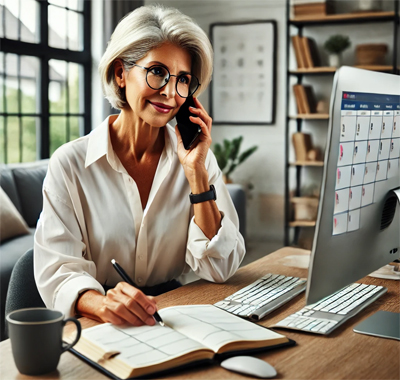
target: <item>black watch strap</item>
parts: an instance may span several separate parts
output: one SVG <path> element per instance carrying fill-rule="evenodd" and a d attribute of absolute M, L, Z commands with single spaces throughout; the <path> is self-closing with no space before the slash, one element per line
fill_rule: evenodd
<path fill-rule="evenodd" d="M 192 194 L 192 193 L 189 195 L 191 204 L 195 204 L 208 201 L 211 200 L 216 200 L 216 193 L 214 185 L 210 185 L 210 190 L 199 194 Z"/>

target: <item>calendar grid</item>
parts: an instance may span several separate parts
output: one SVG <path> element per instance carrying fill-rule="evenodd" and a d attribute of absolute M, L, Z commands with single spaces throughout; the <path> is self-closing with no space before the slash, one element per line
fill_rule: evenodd
<path fill-rule="evenodd" d="M 340 139 L 337 164 L 333 222 L 333 236 L 358 230 L 361 222 L 361 209 L 369 206 L 376 202 L 375 197 L 375 186 L 377 182 L 385 181 L 397 175 L 399 169 L 400 151 L 400 96 L 395 95 L 343 92 L 342 98 L 340 126 L 333 126 L 340 129 Z"/>

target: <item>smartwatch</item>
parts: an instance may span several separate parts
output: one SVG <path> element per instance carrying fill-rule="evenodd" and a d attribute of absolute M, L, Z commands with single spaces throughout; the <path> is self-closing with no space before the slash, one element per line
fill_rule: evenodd
<path fill-rule="evenodd" d="M 216 200 L 216 193 L 214 185 L 210 185 L 210 190 L 199 194 L 192 194 L 192 192 L 189 196 L 191 204 L 195 204 L 205 202 L 211 200 Z"/>

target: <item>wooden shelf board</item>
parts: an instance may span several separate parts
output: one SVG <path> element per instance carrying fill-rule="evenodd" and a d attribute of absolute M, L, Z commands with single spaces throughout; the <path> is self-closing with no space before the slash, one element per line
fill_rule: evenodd
<path fill-rule="evenodd" d="M 371 19 L 371 20 L 383 18 L 394 17 L 395 15 L 394 11 L 387 11 L 383 12 L 362 12 L 343 14 L 319 15 L 313 15 L 297 16 L 289 21 L 296 23 L 297 22 L 308 22 L 306 21 L 315 22 L 319 21 L 321 22 L 348 21 L 352 20 L 356 21 L 362 19 Z"/>
<path fill-rule="evenodd" d="M 337 67 L 333 67 L 325 66 L 325 67 L 303 68 L 290 71 L 290 74 L 308 74 L 329 73 L 333 73 L 337 71 Z M 390 65 L 354 65 L 356 66 L 351 66 L 353 67 L 367 70 L 376 71 L 392 71 L 394 66 Z"/>
<path fill-rule="evenodd" d="M 290 223 L 289 221 L 289 226 L 292 227 L 314 227 L 316 225 L 316 221 L 291 221 Z"/>
<path fill-rule="evenodd" d="M 314 166 L 321 167 L 325 164 L 324 163 L 323 161 L 296 161 L 292 163 L 289 164 L 292 166 Z"/>
<path fill-rule="evenodd" d="M 319 202 L 319 198 L 315 197 L 307 196 L 300 196 L 298 197 L 291 197 L 290 200 L 292 203 L 307 202 L 312 202 L 317 203 Z"/>
<path fill-rule="evenodd" d="M 312 114 L 299 114 L 291 116 L 288 116 L 292 119 L 329 119 L 329 114 L 325 114 L 316 113 Z"/>
<path fill-rule="evenodd" d="M 296 74 L 303 74 L 322 73 L 332 73 L 336 72 L 337 68 L 335 67 L 324 66 L 326 67 L 321 66 L 323 67 L 305 68 L 297 69 L 293 71 L 292 71 L 289 73 Z"/>
<path fill-rule="evenodd" d="M 353 66 L 353 67 L 367 70 L 376 71 L 392 71 L 393 67 L 394 66 L 388 65 L 355 65 L 357 66 Z"/>

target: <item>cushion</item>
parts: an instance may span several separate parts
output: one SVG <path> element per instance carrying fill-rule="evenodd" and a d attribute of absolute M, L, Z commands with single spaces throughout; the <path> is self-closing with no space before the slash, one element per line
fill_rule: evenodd
<path fill-rule="evenodd" d="M 47 172 L 47 161 L 44 165 L 42 161 L 28 165 L 21 165 L 20 167 L 13 169 L 13 173 L 21 205 L 22 211 L 21 213 L 29 227 L 36 227 L 37 222 L 43 207 L 43 201 L 42 188 L 44 179 Z"/>
<path fill-rule="evenodd" d="M 16 208 L 3 189 L 0 186 L 0 242 L 9 239 L 13 237 L 30 233 L 30 232 L 26 223 Z"/>
<path fill-rule="evenodd" d="M 1 164 L 0 167 L 0 185 L 3 189 L 7 195 L 16 207 L 19 213 L 22 213 L 22 210 L 20 202 L 17 191 L 16 185 L 13 177 L 12 170 L 9 166 L 10 165 Z"/>

